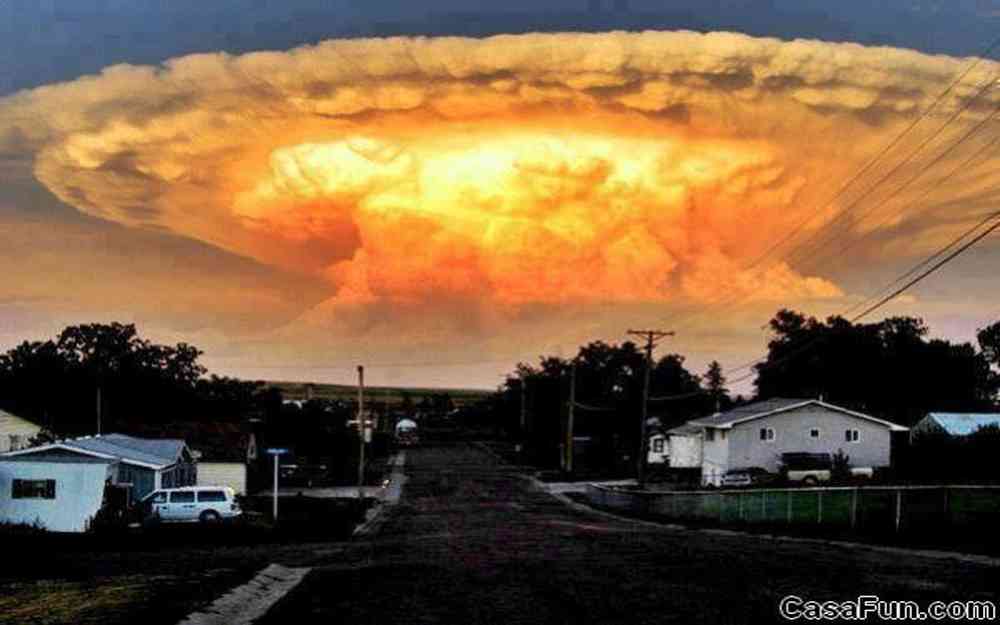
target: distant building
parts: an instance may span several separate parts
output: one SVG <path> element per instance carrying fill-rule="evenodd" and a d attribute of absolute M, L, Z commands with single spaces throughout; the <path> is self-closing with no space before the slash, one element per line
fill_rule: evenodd
<path fill-rule="evenodd" d="M 744 467 L 760 467 L 772 472 L 779 472 L 781 453 L 836 453 L 841 450 L 850 457 L 851 465 L 855 467 L 881 467 L 890 465 L 891 432 L 906 432 L 908 428 L 868 415 L 818 400 L 777 398 L 742 406 L 729 411 L 688 422 L 702 430 L 702 480 L 704 484 L 719 485 L 723 475 L 730 469 Z"/>
<path fill-rule="evenodd" d="M 30 443 L 41 431 L 41 426 L 7 412 L 0 410 L 0 453 L 5 453 L 11 451 L 16 451 L 26 448 Z"/>
<path fill-rule="evenodd" d="M 690 425 L 683 425 L 667 431 L 669 463 L 670 468 L 682 468 L 686 469 L 701 468 L 702 464 L 702 443 L 703 428 Z"/>
<path fill-rule="evenodd" d="M 8 453 L 3 459 L 15 458 L 30 461 L 79 462 L 82 457 L 109 461 L 117 465 L 111 482 L 116 485 L 129 488 L 131 501 L 137 501 L 156 489 L 196 485 L 197 471 L 192 454 L 183 440 L 175 439 L 148 439 L 116 434 L 108 434 L 65 440 L 41 446 Z"/>
<path fill-rule="evenodd" d="M 663 465 L 668 463 L 669 453 L 667 435 L 663 433 L 656 433 L 649 437 L 647 451 L 647 464 L 656 465 Z"/>
<path fill-rule="evenodd" d="M 911 428 L 911 439 L 927 434 L 942 434 L 953 437 L 965 437 L 984 427 L 1000 427 L 1000 413 L 965 413 L 931 412 Z"/>

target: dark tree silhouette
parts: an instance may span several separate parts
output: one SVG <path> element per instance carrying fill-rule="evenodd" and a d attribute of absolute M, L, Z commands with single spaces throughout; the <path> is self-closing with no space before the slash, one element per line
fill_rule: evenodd
<path fill-rule="evenodd" d="M 260 384 L 219 377 L 205 378 L 206 369 L 198 362 L 202 352 L 189 344 L 161 345 L 142 338 L 133 324 L 112 323 L 71 326 L 63 330 L 55 340 L 23 343 L 0 355 L 0 407 L 38 422 L 53 434 L 62 436 L 95 433 L 98 389 L 101 388 L 102 429 L 129 432 L 170 421 L 195 419 L 238 420 L 260 409 Z"/>
<path fill-rule="evenodd" d="M 540 358 L 537 367 L 521 362 L 491 402 L 493 417 L 505 424 L 513 436 L 519 432 L 522 380 L 525 385 L 528 414 L 527 448 L 537 465 L 551 467 L 558 464 L 560 443 L 564 440 L 570 375 L 575 360 L 578 407 L 575 416 L 575 434 L 593 438 L 592 462 L 607 467 L 619 466 L 623 471 L 631 470 L 633 465 L 622 460 L 627 454 L 633 457 L 637 447 L 645 361 L 645 354 L 633 343 L 611 344 L 599 341 L 581 347 L 573 360 L 550 356 Z M 700 378 L 685 368 L 683 356 L 670 353 L 655 362 L 650 377 L 650 416 L 669 426 L 706 413 Z M 660 402 L 656 399 L 676 395 L 692 395 L 682 400 Z"/>
<path fill-rule="evenodd" d="M 772 334 L 767 359 L 757 366 L 756 385 L 759 397 L 825 397 L 829 400 L 910 426 L 931 410 L 975 411 L 993 408 L 997 390 L 996 376 L 991 372 L 987 348 L 979 352 L 970 344 L 928 338 L 928 330 L 922 320 L 909 317 L 897 317 L 870 324 L 854 324 L 840 317 L 832 317 L 823 322 L 790 310 L 781 310 L 770 322 Z"/>
<path fill-rule="evenodd" d="M 733 403 L 729 395 L 729 391 L 726 387 L 726 379 L 723 374 L 721 364 L 717 361 L 713 360 L 709 364 L 706 372 L 703 378 L 703 381 L 710 409 L 714 411 L 724 411 L 731 407 Z"/>

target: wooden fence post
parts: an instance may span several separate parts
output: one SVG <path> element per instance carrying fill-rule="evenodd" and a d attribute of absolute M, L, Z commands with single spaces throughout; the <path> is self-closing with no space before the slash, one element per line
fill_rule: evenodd
<path fill-rule="evenodd" d="M 761 492 L 761 522 L 766 522 L 767 518 L 767 492 L 769 492 L 765 490 Z"/>
<path fill-rule="evenodd" d="M 823 513 L 823 491 L 819 490 L 817 493 L 817 523 L 822 525 Z"/>
<path fill-rule="evenodd" d="M 793 492 L 790 490 L 786 490 L 786 512 L 787 518 L 786 520 L 789 525 L 792 521 L 792 498 Z"/>
<path fill-rule="evenodd" d="M 743 515 L 743 493 L 737 493 L 738 505 L 738 519 L 741 523 L 744 520 Z"/>

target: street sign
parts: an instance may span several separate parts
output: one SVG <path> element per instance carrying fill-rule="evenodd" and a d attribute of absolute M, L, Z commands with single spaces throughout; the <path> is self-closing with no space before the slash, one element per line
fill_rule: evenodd
<path fill-rule="evenodd" d="M 268 448 L 266 451 L 267 454 L 277 456 L 284 455 L 289 453 L 289 449 L 285 448 Z"/>

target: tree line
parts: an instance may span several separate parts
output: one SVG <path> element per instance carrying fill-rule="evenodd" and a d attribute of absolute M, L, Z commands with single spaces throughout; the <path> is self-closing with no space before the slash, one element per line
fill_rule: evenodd
<path fill-rule="evenodd" d="M 147 425 L 183 420 L 239 421 L 250 414 L 263 412 L 280 400 L 261 383 L 210 375 L 200 363 L 201 350 L 189 344 L 163 345 L 142 338 L 133 324 L 112 323 L 75 325 L 65 328 L 54 340 L 26 341 L 0 355 L 0 408 L 38 423 L 55 435 L 70 436 L 95 433 L 99 413 L 103 432 L 127 429 L 129 424 L 138 422 Z"/>
<path fill-rule="evenodd" d="M 997 410 L 997 394 L 1000 387 L 1000 321 L 979 331 L 976 344 L 931 338 L 926 324 L 916 317 L 895 317 L 872 323 L 853 323 L 837 315 L 822 321 L 791 310 L 779 310 L 769 323 L 771 334 L 766 357 L 755 365 L 754 397 L 732 397 L 720 364 L 713 361 L 702 375 L 689 371 L 683 354 L 669 353 L 656 359 L 651 370 L 649 414 L 655 425 L 664 429 L 749 401 L 774 397 L 819 398 L 909 426 L 930 412 L 944 410 L 970 412 Z M 524 440 L 529 458 L 540 466 L 557 467 L 566 431 L 570 375 L 575 366 L 576 383 L 575 434 L 593 439 L 593 461 L 604 466 L 619 466 L 624 472 L 638 445 L 645 356 L 634 342 L 611 344 L 599 341 L 581 347 L 574 357 L 541 356 L 537 365 L 521 363 L 508 375 L 496 394 L 473 412 L 479 420 L 491 419 L 509 434 Z"/>

